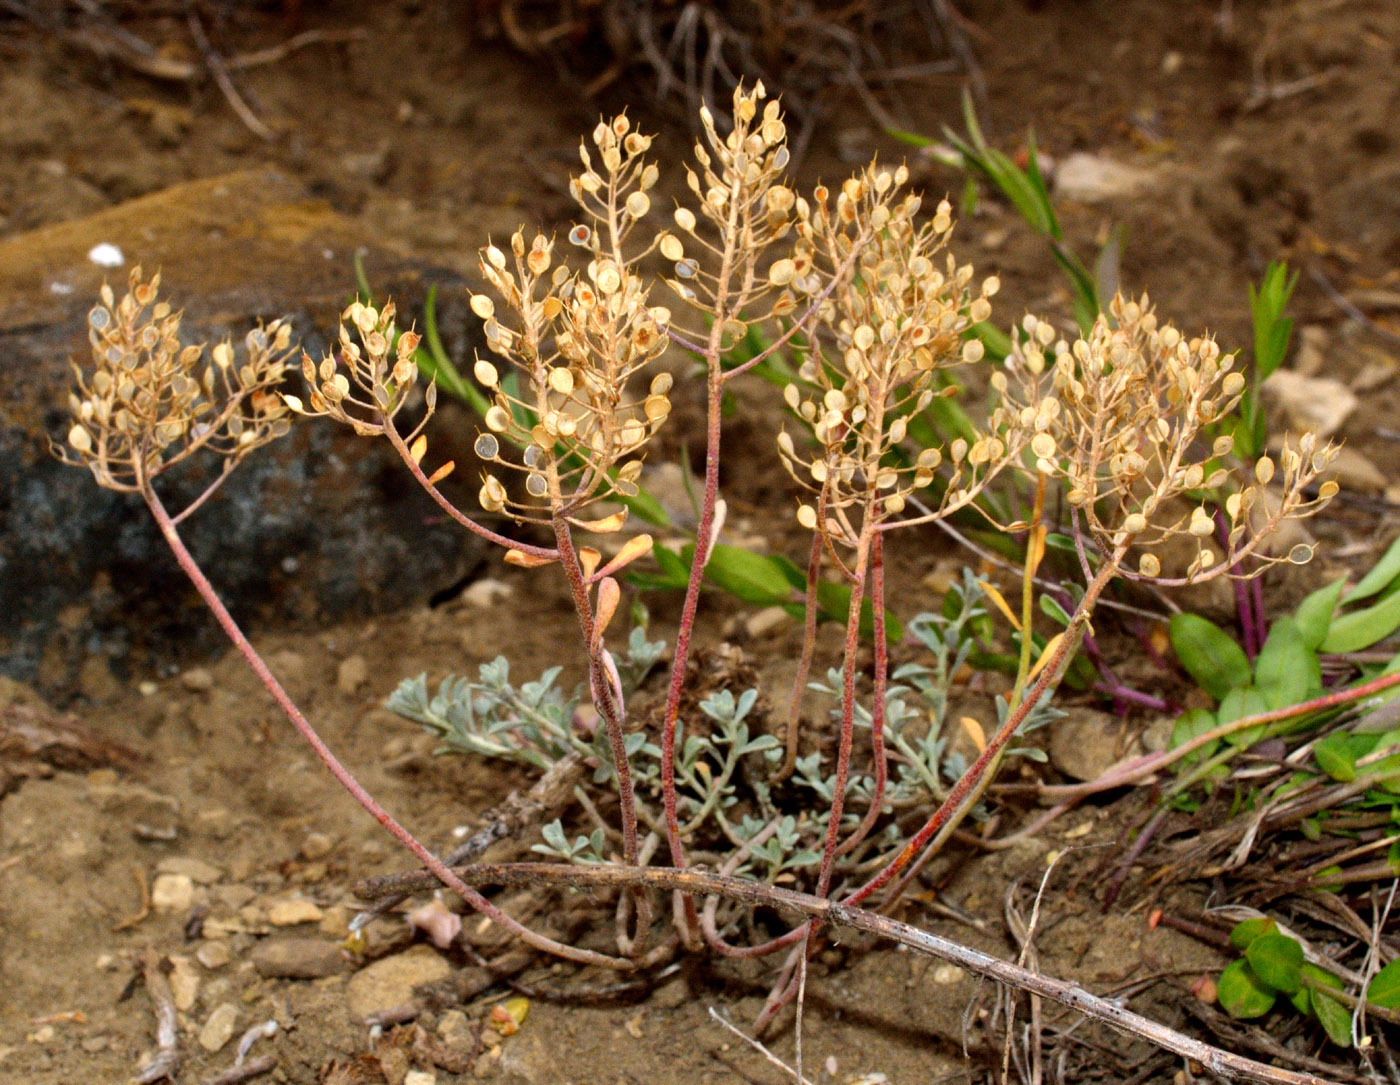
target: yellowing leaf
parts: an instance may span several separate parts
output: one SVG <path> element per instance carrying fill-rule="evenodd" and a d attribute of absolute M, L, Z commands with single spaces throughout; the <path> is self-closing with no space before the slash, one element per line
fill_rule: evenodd
<path fill-rule="evenodd" d="M 580 564 L 586 580 L 591 580 L 601 560 L 601 553 L 593 547 L 584 546 L 578 548 L 577 552 Z"/>
<path fill-rule="evenodd" d="M 651 552 L 653 545 L 653 537 L 649 534 L 641 534 L 631 539 L 621 548 L 616 556 L 608 562 L 600 572 L 604 575 L 613 574 L 640 557 Z"/>
<path fill-rule="evenodd" d="M 970 716 L 962 716 L 959 722 L 965 732 L 976 747 L 979 754 L 985 751 L 987 742 L 984 729 L 978 720 Z"/>
<path fill-rule="evenodd" d="M 615 614 L 621 596 L 620 587 L 617 581 L 611 577 L 603 577 L 598 585 L 598 599 L 592 638 L 595 649 L 600 644 L 607 627 Z"/>
<path fill-rule="evenodd" d="M 413 443 L 410 449 L 410 454 L 415 464 L 421 464 L 423 458 L 429 445 L 425 435 L 420 435 Z"/>
<path fill-rule="evenodd" d="M 1045 554 L 1047 531 L 1046 525 L 1042 522 L 1036 524 L 1031 533 L 1028 545 L 1027 556 L 1027 568 L 1030 576 L 1034 577 L 1038 571 Z"/>
<path fill-rule="evenodd" d="M 988 581 L 984 580 L 979 582 L 987 596 L 1008 620 L 1017 631 L 1021 631 L 1021 622 L 1012 610 L 1004 597 L 998 589 Z"/>
<path fill-rule="evenodd" d="M 1055 653 L 1064 637 L 1066 632 L 1062 631 L 1053 636 L 1046 644 L 1040 656 L 1031 668 L 1027 675 L 1027 681 L 1032 680 L 1047 664 Z"/>
<path fill-rule="evenodd" d="M 455 461 L 449 460 L 441 466 L 428 477 L 427 484 L 431 486 L 436 484 L 451 475 L 455 468 Z"/>
<path fill-rule="evenodd" d="M 616 532 L 624 525 L 628 514 L 627 510 L 623 509 L 622 511 L 601 519 L 588 521 L 568 517 L 569 522 L 582 530 L 603 534 Z"/>
<path fill-rule="evenodd" d="M 526 553 L 517 549 L 511 549 L 506 552 L 503 559 L 506 563 L 525 568 L 535 568 L 554 563 L 556 559 L 543 557 Z"/>

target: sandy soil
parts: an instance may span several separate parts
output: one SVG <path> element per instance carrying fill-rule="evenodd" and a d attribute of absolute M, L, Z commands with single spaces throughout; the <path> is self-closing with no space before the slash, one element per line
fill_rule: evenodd
<path fill-rule="evenodd" d="M 688 961 L 651 990 L 595 1006 L 582 990 L 598 979 L 539 962 L 520 975 L 535 995 L 523 1029 L 503 1040 L 482 1021 L 511 991 L 488 983 L 462 950 L 434 951 L 397 916 L 375 923 L 360 954 L 341 953 L 356 878 L 406 867 L 388 839 L 314 763 L 237 657 L 188 658 L 178 673 L 119 673 L 93 666 L 74 689 L 0 689 L 0 712 L 61 731 L 68 711 L 83 729 L 82 755 L 16 759 L 0 809 L 0 1080 L 48 1084 L 127 1080 L 154 1043 L 154 1022 L 139 967 L 147 951 L 170 961 L 186 1061 L 181 1080 L 202 1080 L 231 1065 L 239 1036 L 269 1020 L 279 1028 L 249 1055 L 276 1054 L 276 1081 L 402 1082 L 409 1067 L 443 1082 L 790 1081 L 711 1017 L 710 1008 L 746 1027 L 767 990 L 759 973 Z M 1341 431 L 1360 462 L 1350 496 L 1316 529 L 1336 563 L 1361 564 L 1393 530 L 1400 280 L 1399 11 L 1388 0 L 1152 3 L 962 4 L 989 89 L 985 125 L 998 146 L 1018 147 L 1028 126 L 1059 165 L 1082 153 L 1132 168 L 1129 187 L 1059 198 L 1069 242 L 1089 255 L 1122 223 L 1121 282 L 1150 292 L 1170 317 L 1241 346 L 1250 329 L 1246 286 L 1275 257 L 1304 269 L 1295 304 L 1302 345 L 1294 367 L 1338 379 L 1361 399 Z M 368 30 L 363 41 L 304 50 L 238 77 L 278 138 L 252 136 L 212 86 L 159 83 L 10 18 L 0 30 L 0 237 L 12 237 L 187 180 L 270 162 L 421 259 L 469 273 L 474 245 L 525 221 L 560 226 L 568 210 L 559 186 L 577 138 L 599 111 L 649 101 L 645 79 L 626 75 L 589 101 L 556 82 L 553 68 L 470 32 L 454 4 L 343 2 L 304 7 L 304 27 Z M 576 658 L 566 597 L 548 577 L 490 563 L 480 572 L 503 589 L 327 627 L 257 628 L 257 644 L 347 764 L 424 839 L 446 843 L 527 777 L 495 766 L 431 756 L 432 740 L 380 706 L 401 676 L 466 669 L 506 651 L 517 675 Z M 816 962 L 805 1041 L 809 1077 L 820 1082 L 981 1080 L 1001 1056 L 997 992 L 956 970 L 846 941 Z M 1090 874 L 1101 860 L 1088 851 L 1065 860 L 1041 920 L 1040 966 L 1182 1027 L 1190 982 L 1220 964 L 1213 951 L 1172 931 L 1146 929 L 1143 892 L 1103 915 Z M 1080 811 L 1018 849 L 941 860 L 910 918 L 988 951 L 1013 955 L 1002 907 L 1016 883 L 1023 908 L 1053 849 L 1115 840 L 1122 817 L 1112 806 Z M 760 389 L 740 406 L 726 488 L 733 532 L 799 556 L 781 474 L 757 470 L 778 406 Z M 998 315 L 1069 309 L 1048 254 L 1006 208 L 987 198 L 959 234 L 976 262 L 1007 283 Z M 808 176 L 840 174 L 852 154 L 904 156 L 849 93 L 836 88 L 801 169 Z M 1169 1081 L 1179 1064 L 1082 1025 L 1060 1044 L 1073 1079 Z M 701 637 L 738 644 L 766 688 L 777 690 L 797 640 L 791 627 L 752 636 L 736 603 L 709 599 Z M 932 133 L 958 120 L 956 86 L 915 84 L 886 105 L 902 125 Z M 927 577 L 956 553 L 930 537 L 896 560 L 892 598 L 932 599 Z M 284 12 L 253 8 L 223 28 L 240 50 L 272 44 L 295 31 Z M 424 981 L 416 1024 L 376 1044 L 361 1016 L 405 1002 L 414 979 Z M 189 48 L 182 18 L 156 13 L 125 25 L 176 55 Z M 699 444 L 683 403 L 665 454 Z M 915 157 L 926 187 L 959 189 L 953 173 Z M 656 634 L 672 629 L 676 599 L 651 598 Z M 664 105 L 651 124 L 684 135 L 674 108 Z M 792 1058 L 791 1028 L 772 1039 L 774 1053 Z"/>

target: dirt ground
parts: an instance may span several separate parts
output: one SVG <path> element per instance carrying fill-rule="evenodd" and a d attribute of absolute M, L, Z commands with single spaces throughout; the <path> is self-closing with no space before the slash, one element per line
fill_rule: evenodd
<path fill-rule="evenodd" d="M 138 967 L 148 949 L 171 960 L 187 1082 L 204 1080 L 231 1065 L 239 1036 L 268 1020 L 279 1027 L 248 1056 L 276 1055 L 275 1081 L 402 1082 L 407 1066 L 444 1082 L 781 1082 L 789 1077 L 712 1018 L 711 1009 L 746 1028 L 763 1002 L 762 976 L 689 962 L 652 991 L 610 1002 L 534 997 L 522 1030 L 503 1040 L 480 1023 L 510 991 L 486 985 L 460 950 L 439 954 L 397 916 L 373 924 L 362 956 L 342 955 L 355 878 L 407 868 L 390 841 L 317 766 L 237 657 L 188 658 L 178 672 L 124 674 L 93 666 L 73 689 L 0 688 L 0 709 L 52 724 L 61 710 L 121 749 L 29 767 L 0 803 L 0 1082 L 67 1083 L 128 1080 L 154 1045 L 155 1023 Z M 1249 334 L 1247 286 L 1276 257 L 1303 270 L 1294 305 L 1300 344 L 1292 367 L 1335 379 L 1358 398 L 1340 431 L 1351 453 L 1349 493 L 1314 530 L 1325 544 L 1311 578 L 1364 565 L 1394 533 L 1400 349 L 1400 8 L 1389 0 L 967 2 L 957 5 L 986 83 L 983 123 L 994 145 L 1020 148 L 1028 126 L 1057 165 L 1079 155 L 1128 167 L 1056 197 L 1070 243 L 1091 257 L 1118 223 L 1126 227 L 1120 279 L 1185 327 L 1213 329 L 1231 347 Z M 475 246 L 522 223 L 567 224 L 566 177 L 579 133 L 622 105 L 680 147 L 686 123 L 673 103 L 655 104 L 646 71 L 629 72 L 586 99 L 547 60 L 520 55 L 453 4 L 342 2 L 245 6 L 221 28 L 231 51 L 265 48 L 304 28 L 366 31 L 348 44 L 312 46 L 237 76 L 276 137 L 254 136 L 212 84 L 160 82 L 0 12 L 0 240 L 190 180 L 271 163 L 365 227 L 427 261 L 469 275 Z M 492 563 L 478 573 L 498 587 L 330 627 L 257 628 L 256 642 L 333 747 L 379 798 L 427 841 L 446 843 L 527 777 L 495 766 L 431 757 L 432 740 L 381 706 L 400 677 L 468 669 L 504 651 L 517 675 L 576 659 L 568 600 L 548 576 Z M 957 970 L 891 951 L 845 942 L 816 962 L 804 1038 L 809 1078 L 826 1083 L 983 1080 L 1002 1051 L 996 992 Z M 1145 892 L 1103 913 L 1087 875 L 1100 860 L 1084 852 L 1063 863 L 1041 919 L 1040 967 L 1184 1029 L 1191 982 L 1221 964 L 1208 946 L 1145 923 Z M 1110 806 L 1081 809 L 1019 848 L 940 861 L 938 884 L 906 918 L 1004 957 L 1017 952 L 1003 921 L 1004 896 L 1018 882 L 1023 906 L 1053 850 L 1114 841 L 1123 816 Z M 735 458 L 724 481 L 733 534 L 799 556 L 784 478 L 764 460 L 777 405 L 759 390 L 733 420 Z M 1004 206 L 987 197 L 959 231 L 962 251 L 1005 283 L 996 318 L 1070 309 L 1047 251 Z M 808 178 L 839 176 L 860 156 L 905 157 L 849 88 L 833 83 L 800 171 Z M 1111 1034 L 1083 1027 L 1058 1041 L 1074 1080 L 1172 1081 L 1181 1064 Z M 792 627 L 754 633 L 733 601 L 707 597 L 701 639 L 734 641 L 774 692 L 798 641 Z M 881 100 L 899 125 L 933 134 L 958 121 L 958 78 L 905 83 Z M 935 604 L 929 576 L 959 554 L 928 536 L 896 558 L 891 594 L 904 618 Z M 398 1033 L 400 1056 L 354 1061 L 375 1048 L 362 1013 L 401 1005 L 415 980 L 429 983 L 416 1035 Z M 180 5 L 157 5 L 122 25 L 176 58 L 193 57 Z M 567 992 L 588 980 L 547 962 L 521 974 L 526 983 Z M 936 193 L 961 190 L 959 176 L 913 154 L 921 184 Z M 701 443 L 682 404 L 668 454 Z M 674 628 L 676 599 L 650 598 L 657 635 Z M 792 1029 L 771 1038 L 778 1057 L 793 1057 Z"/>

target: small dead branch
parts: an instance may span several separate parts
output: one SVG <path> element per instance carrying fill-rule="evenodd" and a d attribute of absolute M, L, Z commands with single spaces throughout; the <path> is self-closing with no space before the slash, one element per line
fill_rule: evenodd
<path fill-rule="evenodd" d="M 151 914 L 151 900 L 149 884 L 144 871 L 138 864 L 133 864 L 132 869 L 139 896 L 139 908 L 135 913 L 114 925 L 111 929 L 113 933 L 133 928 L 141 923 Z"/>
<path fill-rule="evenodd" d="M 205 1080 L 204 1085 L 233 1085 L 275 1070 L 278 1064 L 276 1057 L 270 1054 L 230 1068 Z"/>
<path fill-rule="evenodd" d="M 1234 1054 L 1185 1035 L 1088 992 L 1074 984 L 1034 973 L 1011 963 L 874 912 L 835 901 L 743 879 L 710 874 L 693 869 L 568 866 L 562 864 L 520 863 L 467 865 L 452 872 L 464 883 L 476 886 L 570 886 L 620 889 L 640 886 L 704 896 L 717 895 L 751 905 L 760 905 L 798 912 L 818 924 L 842 926 L 870 933 L 920 953 L 958 966 L 971 973 L 1059 1003 L 1122 1032 L 1140 1037 L 1155 1045 L 1199 1062 L 1210 1072 L 1228 1079 L 1242 1079 L 1278 1085 L 1328 1085 L 1327 1080 L 1310 1073 L 1295 1073 Z M 355 885 L 355 892 L 364 899 L 434 887 L 438 879 L 425 871 L 364 880 Z"/>
<path fill-rule="evenodd" d="M 483 826 L 443 857 L 449 867 L 475 862 L 492 845 L 547 820 L 568 802 L 574 787 L 582 780 L 585 768 L 581 756 L 575 753 L 558 761 L 525 792 L 513 791 L 486 815 Z M 352 932 L 362 929 L 374 920 L 402 904 L 410 894 L 405 892 L 388 896 L 354 918 L 350 924 Z"/>
<path fill-rule="evenodd" d="M 174 1080 L 182 1061 L 182 1055 L 178 1046 L 178 1029 L 176 1011 L 170 986 L 163 968 L 163 962 L 153 949 L 147 948 L 142 963 L 143 978 L 155 1012 L 157 1051 L 137 1073 L 134 1080 L 144 1085 L 165 1079 Z"/>
<path fill-rule="evenodd" d="M 812 1083 L 798 1071 L 781 1060 L 759 1041 L 747 1035 L 722 1016 L 712 1005 L 708 1010 L 709 1016 L 745 1043 L 756 1050 L 769 1062 L 783 1071 L 794 1081 L 802 1085 L 812 1085 Z"/>

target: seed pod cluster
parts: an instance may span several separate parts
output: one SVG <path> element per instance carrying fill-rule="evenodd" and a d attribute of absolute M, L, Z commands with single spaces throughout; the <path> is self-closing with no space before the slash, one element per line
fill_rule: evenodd
<path fill-rule="evenodd" d="M 1163 543 L 1180 536 L 1196 540 L 1195 555 L 1183 574 L 1188 583 L 1234 569 L 1241 558 L 1253 554 L 1256 569 L 1276 561 L 1306 562 L 1312 555 L 1307 546 L 1274 557 L 1262 543 L 1283 520 L 1311 516 L 1337 493 L 1337 484 L 1330 480 L 1310 489 L 1336 456 L 1336 448 L 1307 433 L 1281 451 L 1278 464 L 1266 455 L 1247 474 L 1231 464 L 1233 441 L 1227 434 L 1208 438 L 1212 425 L 1236 408 L 1244 389 L 1244 378 L 1210 336 L 1187 338 L 1171 325 L 1159 323 L 1146 297 L 1134 300 L 1118 295 L 1087 335 L 1068 343 L 1046 322 L 1027 315 L 1005 368 L 991 383 L 1003 396 L 1002 416 L 1008 433 L 1022 433 L 1034 456 L 1034 471 L 1063 482 L 1066 499 L 1082 518 L 1098 550 L 1121 564 L 1130 549 L 1137 554 L 1135 566 L 1121 565 L 1126 577 L 1159 578 Z M 1225 523 L 1221 532 L 1203 504 L 1204 491 L 1229 491 L 1223 505 Z M 1216 550 L 1218 533 L 1225 537 L 1223 552 Z"/>
<path fill-rule="evenodd" d="M 947 447 L 907 448 L 909 421 L 945 392 L 944 375 L 949 368 L 982 357 L 982 343 L 966 336 L 972 325 L 988 318 L 999 283 L 994 277 L 974 286 L 972 266 L 959 264 L 945 251 L 952 228 L 951 206 L 943 200 L 928 221 L 916 221 L 920 198 L 901 193 L 908 171 L 872 166 L 844 182 L 834 197 L 822 186 L 798 205 L 790 280 L 794 289 L 817 304 L 817 317 L 800 353 L 800 381 L 785 388 L 785 400 L 816 438 L 816 452 L 799 451 L 789 433 L 779 435 L 779 449 L 788 472 L 817 501 L 799 505 L 798 521 L 849 547 L 856 547 L 863 523 L 875 524 L 903 513 L 910 493 L 928 487 L 941 468 L 947 480 L 942 511 L 951 511 L 970 502 L 988 480 L 1015 459 L 1020 446 L 996 434 L 954 440 Z M 823 286 L 860 244 L 853 271 L 827 296 Z"/>
<path fill-rule="evenodd" d="M 207 355 L 203 346 L 181 344 L 181 314 L 158 299 L 160 274 L 145 280 L 139 266 L 130 273 L 127 293 L 118 301 L 109 285 L 102 286 L 99 303 L 87 314 L 92 367 L 89 372 L 74 364 L 75 390 L 68 395 L 72 422 L 64 443 L 53 450 L 64 462 L 89 468 L 101 486 L 120 491 L 139 491 L 143 484 L 201 449 L 209 449 L 233 463 L 288 431 L 287 409 L 273 390 L 282 379 L 289 350 L 290 326 L 279 321 L 247 333 L 241 360 L 230 341 L 217 343 Z"/>
<path fill-rule="evenodd" d="M 777 100 L 768 100 L 761 81 L 746 89 L 742 84 L 733 93 L 732 129 L 722 135 L 708 107 L 700 110 L 702 137 L 693 148 L 694 167 L 687 169 L 686 182 L 694 200 L 675 209 L 671 228 L 659 233 L 654 244 L 670 270 L 666 282 L 688 311 L 698 314 L 702 321 L 691 328 L 676 327 L 699 342 L 707 339 L 712 325 L 725 352 L 744 339 L 750 324 L 792 314 L 797 304 L 794 261 L 785 254 L 774 258 L 773 249 L 790 236 L 795 212 L 803 202 L 783 178 L 790 159 L 785 122 Z"/>
<path fill-rule="evenodd" d="M 356 300 L 342 312 L 338 334 L 340 348 L 316 362 L 303 352 L 301 370 L 308 389 L 305 401 L 295 395 L 282 396 L 292 411 L 309 416 L 325 416 L 351 426 L 360 436 L 378 436 L 403 407 L 418 375 L 414 354 L 421 339 L 414 331 L 399 332 L 395 324 L 396 308 L 391 301 L 379 309 Z M 435 404 L 435 389 L 429 388 L 429 412 Z M 414 438 L 421 429 L 421 424 L 408 438 Z"/>

